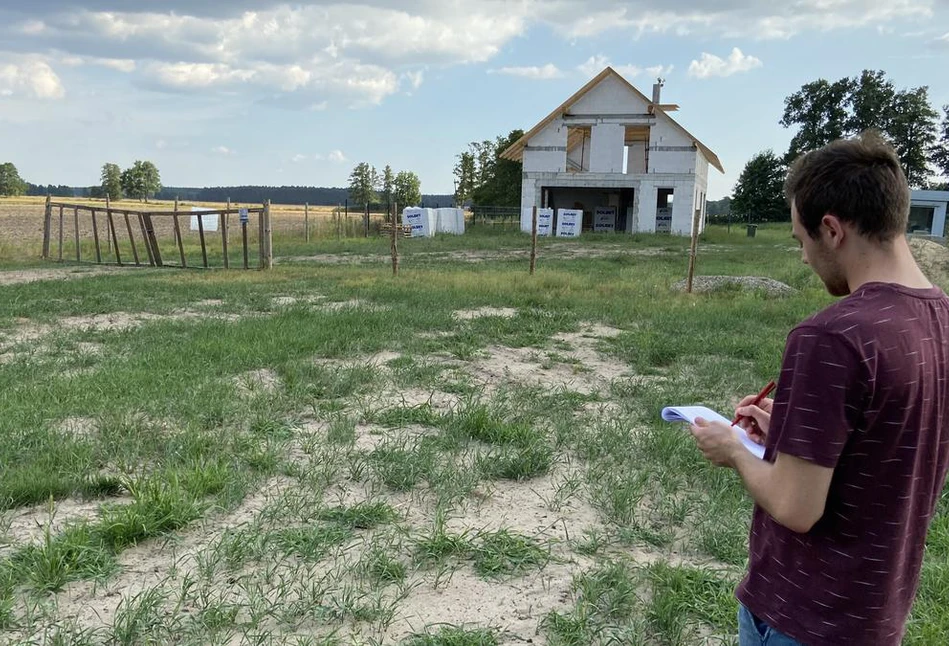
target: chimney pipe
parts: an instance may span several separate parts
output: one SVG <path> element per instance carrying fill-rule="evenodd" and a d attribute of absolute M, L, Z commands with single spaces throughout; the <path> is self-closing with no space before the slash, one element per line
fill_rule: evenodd
<path fill-rule="evenodd" d="M 661 89 L 664 85 L 664 79 L 658 78 L 656 83 L 653 86 L 652 102 L 657 105 L 660 103 Z"/>

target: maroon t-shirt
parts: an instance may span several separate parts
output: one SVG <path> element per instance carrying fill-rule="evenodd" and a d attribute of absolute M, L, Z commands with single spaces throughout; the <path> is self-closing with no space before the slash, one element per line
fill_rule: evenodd
<path fill-rule="evenodd" d="M 796 327 L 788 337 L 767 440 L 765 460 L 773 461 L 779 451 L 835 470 L 823 516 L 808 533 L 800 534 L 783 527 L 756 505 L 751 532 L 749 571 L 735 594 L 746 607 L 774 628 L 809 646 L 858 644 L 880 646 L 899 644 L 918 584 L 926 534 L 946 477 L 949 449 L 949 300 L 940 289 L 912 289 L 893 284 L 870 283 Z"/>

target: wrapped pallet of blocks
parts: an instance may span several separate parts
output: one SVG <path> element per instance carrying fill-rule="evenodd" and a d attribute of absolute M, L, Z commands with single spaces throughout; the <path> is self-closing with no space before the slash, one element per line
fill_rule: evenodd
<path fill-rule="evenodd" d="M 551 235 L 551 231 L 553 218 L 553 209 L 547 208 L 538 208 L 538 221 L 537 228 L 538 236 L 542 237 Z M 533 207 L 522 208 L 520 224 L 521 231 L 525 233 L 531 234 L 533 227 Z"/>
<path fill-rule="evenodd" d="M 434 209 L 426 208 L 411 207 L 403 210 L 402 219 L 403 225 L 411 228 L 411 237 L 430 237 L 434 236 L 436 227 L 435 214 Z"/>
<path fill-rule="evenodd" d="M 458 235 L 463 234 L 465 230 L 464 225 L 464 210 L 455 208 L 440 208 L 435 210 L 435 233 L 446 233 Z"/>

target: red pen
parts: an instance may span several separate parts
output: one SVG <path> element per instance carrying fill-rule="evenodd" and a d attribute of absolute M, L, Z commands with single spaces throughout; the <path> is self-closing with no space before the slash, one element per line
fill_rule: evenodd
<path fill-rule="evenodd" d="M 776 388 L 776 384 L 773 380 L 768 383 L 748 405 L 754 405 L 756 406 Z M 737 415 L 731 423 L 732 427 L 735 425 L 745 416 Z"/>

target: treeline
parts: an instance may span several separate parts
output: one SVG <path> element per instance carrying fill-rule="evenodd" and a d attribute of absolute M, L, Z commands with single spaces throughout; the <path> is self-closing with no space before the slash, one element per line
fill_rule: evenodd
<path fill-rule="evenodd" d="M 268 199 L 277 204 L 308 204 L 316 206 L 333 206 L 345 204 L 349 196 L 349 188 L 293 186 L 233 186 L 229 187 L 164 187 L 154 196 L 158 200 L 174 200 L 176 196 L 182 201 L 224 202 L 228 199 L 236 203 L 262 203 Z M 98 187 L 74 187 L 63 185 L 42 185 L 27 183 L 26 194 L 31 196 L 76 197 L 88 198 L 96 196 Z M 447 194 L 422 194 L 423 207 L 446 207 L 452 205 L 452 196 Z"/>

